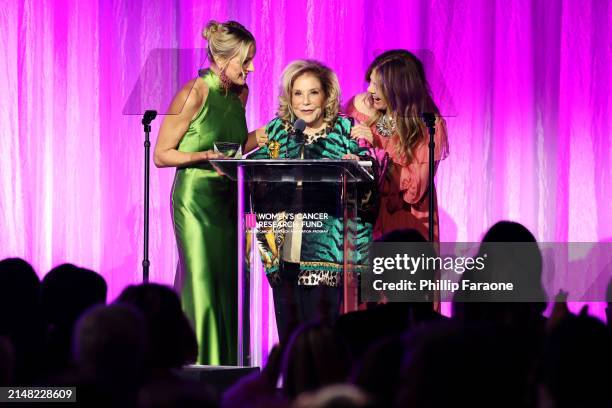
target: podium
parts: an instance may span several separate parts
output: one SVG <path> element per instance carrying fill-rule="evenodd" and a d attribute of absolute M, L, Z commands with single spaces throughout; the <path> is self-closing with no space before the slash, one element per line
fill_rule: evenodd
<path fill-rule="evenodd" d="M 246 366 L 260 363 L 251 353 L 258 345 L 251 340 L 251 321 L 257 321 L 257 316 L 252 314 L 252 307 L 259 299 L 251 293 L 254 279 L 260 281 L 263 263 L 265 274 L 262 285 L 275 280 L 283 262 L 297 262 L 315 269 L 331 269 L 340 275 L 333 275 L 341 280 L 342 300 L 342 313 L 356 309 L 358 298 L 358 282 L 355 276 L 368 262 L 368 246 L 371 240 L 372 220 L 368 220 L 361 208 L 371 193 L 374 180 L 369 161 L 323 159 L 314 160 L 293 159 L 254 160 L 249 159 L 219 159 L 209 161 L 217 170 L 238 183 L 238 358 L 239 364 Z"/>

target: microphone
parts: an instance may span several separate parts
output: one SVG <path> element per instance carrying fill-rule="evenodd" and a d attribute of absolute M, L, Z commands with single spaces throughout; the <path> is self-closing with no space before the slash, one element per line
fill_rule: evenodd
<path fill-rule="evenodd" d="M 296 143 L 303 145 L 304 141 L 304 135 L 303 131 L 305 130 L 306 126 L 306 122 L 302 119 L 298 119 L 293 123 L 294 131 L 288 135 L 288 139 L 285 148 L 285 156 L 289 155 L 288 154 L 288 147 L 290 139 L 294 139 Z"/>
<path fill-rule="evenodd" d="M 303 143 L 304 139 L 304 133 L 303 133 L 306 127 L 306 122 L 302 119 L 298 119 L 294 122 L 293 127 L 294 125 L 294 131 L 293 135 L 297 143 Z"/>

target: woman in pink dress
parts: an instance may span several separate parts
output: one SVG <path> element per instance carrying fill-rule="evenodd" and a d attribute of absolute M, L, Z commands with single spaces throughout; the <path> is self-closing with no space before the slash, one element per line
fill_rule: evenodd
<path fill-rule="evenodd" d="M 412 228 L 420 232 L 424 237 L 428 236 L 429 199 L 434 199 L 434 241 L 439 241 L 439 232 L 437 206 L 435 188 L 432 195 L 428 187 L 429 164 L 428 131 L 419 115 L 423 112 L 432 112 L 436 115 L 434 160 L 436 170 L 440 161 L 447 157 L 448 153 L 447 135 L 445 122 L 431 96 L 421 61 L 410 52 L 403 50 L 392 50 L 382 54 L 373 61 L 367 72 L 366 79 L 369 83 L 367 91 L 352 98 L 347 107 L 347 114 L 355 119 L 356 125 L 352 128 L 351 136 L 359 140 L 362 145 L 384 150 L 389 158 L 389 166 L 380 185 L 380 209 L 374 229 L 374 239 L 378 238 L 391 231 L 399 229 Z"/>

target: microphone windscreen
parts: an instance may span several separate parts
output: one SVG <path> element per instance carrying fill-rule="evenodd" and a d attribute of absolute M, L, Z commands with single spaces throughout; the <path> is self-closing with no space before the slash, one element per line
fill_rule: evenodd
<path fill-rule="evenodd" d="M 302 132 L 305 130 L 306 126 L 306 122 L 302 119 L 297 119 L 294 123 L 294 129 L 297 131 Z"/>

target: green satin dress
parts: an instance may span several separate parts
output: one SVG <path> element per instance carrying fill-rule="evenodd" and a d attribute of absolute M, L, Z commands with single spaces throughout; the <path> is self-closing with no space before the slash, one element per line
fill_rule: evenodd
<path fill-rule="evenodd" d="M 198 341 L 198 364 L 235 365 L 237 361 L 237 194 L 236 183 L 217 174 L 208 163 L 200 165 L 177 169 L 172 190 L 172 208 L 174 229 L 177 241 L 179 256 L 179 265 L 175 284 L 181 295 L 183 309 L 193 325 Z M 179 151 L 194 152 L 214 149 L 213 143 L 218 141 L 244 143 L 247 136 L 247 130 L 244 106 L 236 93 L 232 91 L 226 92 L 220 85 L 219 77 L 213 71 L 205 70 L 199 75 L 209 87 L 208 96 L 200 111 L 190 124 L 178 147 Z"/>

